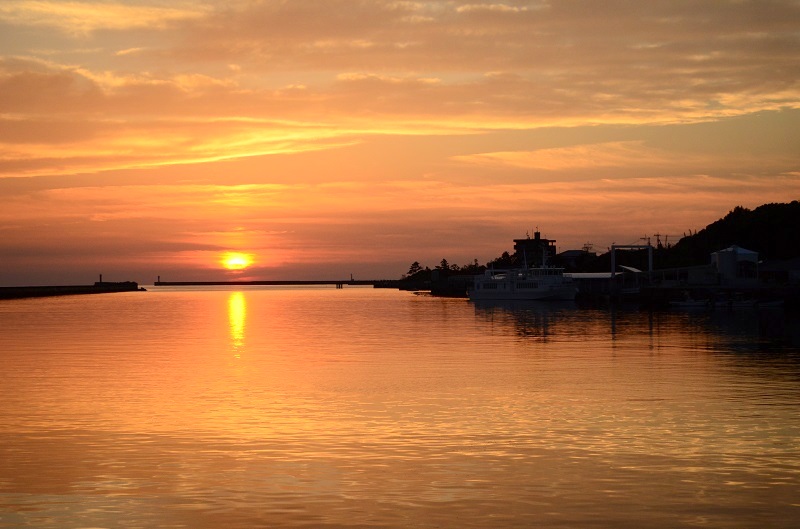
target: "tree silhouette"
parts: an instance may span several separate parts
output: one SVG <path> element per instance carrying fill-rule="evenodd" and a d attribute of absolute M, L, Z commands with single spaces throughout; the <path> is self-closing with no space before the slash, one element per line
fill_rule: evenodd
<path fill-rule="evenodd" d="M 408 276 L 412 276 L 424 269 L 422 267 L 418 261 L 414 261 L 411 265 L 407 274 Z"/>

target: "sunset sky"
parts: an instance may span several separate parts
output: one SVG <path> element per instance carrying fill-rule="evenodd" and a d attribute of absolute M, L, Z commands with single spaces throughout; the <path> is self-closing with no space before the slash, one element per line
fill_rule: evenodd
<path fill-rule="evenodd" d="M 657 233 L 676 239 L 725 215 L 731 208 L 800 199 L 800 4 L 797 0 L 479 1 L 233 0 L 2 0 L 0 14 L 0 285 L 93 282 L 101 272 L 106 280 L 210 280 L 217 279 L 398 278 L 414 260 L 433 268 L 443 257 L 456 264 L 491 260 L 537 227 L 563 251 L 592 243 L 598 251 Z M 232 252 L 250 256 L 230 271 L 220 261 Z"/>

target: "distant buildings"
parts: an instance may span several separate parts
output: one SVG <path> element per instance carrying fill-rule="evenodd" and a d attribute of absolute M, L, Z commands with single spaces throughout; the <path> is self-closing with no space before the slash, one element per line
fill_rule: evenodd
<path fill-rule="evenodd" d="M 769 261 L 759 265 L 759 277 L 763 282 L 773 285 L 785 285 L 800 286 L 800 257 L 790 259 Z"/>
<path fill-rule="evenodd" d="M 591 251 L 587 248 L 583 249 L 567 250 L 557 254 L 559 266 L 563 266 L 566 270 L 571 271 L 579 270 L 586 264 L 597 258 L 597 253 Z"/>

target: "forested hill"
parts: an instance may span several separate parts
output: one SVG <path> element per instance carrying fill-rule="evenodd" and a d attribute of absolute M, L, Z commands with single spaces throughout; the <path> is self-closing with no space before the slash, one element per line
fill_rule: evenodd
<path fill-rule="evenodd" d="M 737 206 L 723 218 L 709 225 L 704 229 L 691 236 L 684 237 L 670 249 L 670 261 L 683 264 L 707 262 L 710 253 L 735 245 L 758 252 L 761 260 L 800 258 L 800 247 L 798 233 L 800 229 L 800 202 L 794 200 L 790 203 L 775 203 L 762 205 L 753 210 Z"/>
<path fill-rule="evenodd" d="M 709 263 L 710 254 L 734 245 L 758 252 L 760 261 L 782 260 L 800 257 L 800 247 L 798 233 L 800 229 L 800 201 L 777 203 L 762 205 L 753 210 L 737 206 L 724 217 L 696 233 L 682 238 L 675 245 L 655 247 L 653 258 L 656 269 L 701 265 Z M 475 262 L 462 267 L 449 265 L 445 258 L 435 269 L 446 275 L 463 275 L 480 274 L 489 266 L 496 268 L 521 266 L 508 251 L 485 266 Z M 611 265 L 611 252 L 595 256 L 588 254 L 584 259 L 570 262 L 556 256 L 552 264 L 564 267 L 569 272 L 603 272 L 609 270 Z M 629 265 L 646 271 L 648 264 L 647 250 L 617 252 L 616 265 Z M 429 281 L 432 271 L 415 261 L 403 279 L 410 281 Z"/>

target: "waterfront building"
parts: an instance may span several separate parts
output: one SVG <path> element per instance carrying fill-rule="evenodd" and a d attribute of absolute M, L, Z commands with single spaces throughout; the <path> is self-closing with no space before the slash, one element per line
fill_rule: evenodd
<path fill-rule="evenodd" d="M 556 241 L 543 238 L 538 230 L 534 232 L 534 238 L 514 239 L 514 249 L 518 266 L 526 263 L 530 267 L 541 267 L 547 265 L 556 254 Z"/>

